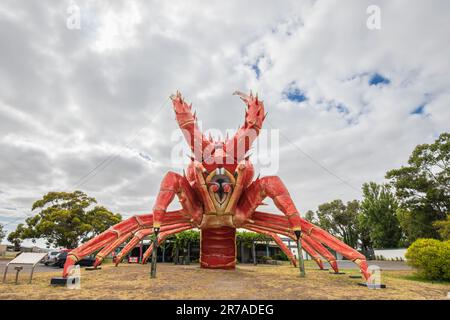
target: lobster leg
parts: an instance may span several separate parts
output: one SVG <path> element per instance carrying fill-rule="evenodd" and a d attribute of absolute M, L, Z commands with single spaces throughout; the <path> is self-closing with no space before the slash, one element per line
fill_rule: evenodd
<path fill-rule="evenodd" d="M 324 244 L 330 248 L 342 254 L 346 258 L 350 260 L 359 265 L 361 273 L 362 273 L 366 280 L 371 276 L 367 270 L 368 266 L 366 261 L 366 257 L 360 253 L 343 242 L 334 237 L 322 229 L 312 224 L 306 220 L 301 219 L 301 226 L 303 231 L 308 235 L 315 240 Z"/>
<path fill-rule="evenodd" d="M 64 266 L 63 277 L 67 277 L 70 267 L 85 256 L 100 249 L 124 235 L 134 231 L 152 226 L 153 222 L 153 214 L 147 214 L 145 215 L 137 215 L 127 219 L 111 227 L 107 230 L 73 250 L 69 252 Z"/>
<path fill-rule="evenodd" d="M 123 259 L 123 257 L 127 255 L 142 239 L 151 234 L 153 234 L 153 229 L 149 228 L 141 230 L 140 230 L 135 233 L 134 236 L 128 243 L 121 251 L 117 256 L 116 261 L 116 267 Z M 168 226 L 162 226 L 160 235 L 162 235 L 173 230 L 178 230 L 181 228 L 192 228 L 192 225 L 188 223 L 178 223 L 180 224 L 176 224 Z"/>
<path fill-rule="evenodd" d="M 323 263 L 321 258 L 320 257 L 320 256 L 312 247 L 309 243 L 305 241 L 303 237 L 302 238 L 302 247 L 312 258 L 316 263 L 321 270 L 324 269 Z"/>
<path fill-rule="evenodd" d="M 134 233 L 130 232 L 123 235 L 116 240 L 112 242 L 108 245 L 103 248 L 102 250 L 97 253 L 96 258 L 94 264 L 94 268 L 98 267 L 102 262 L 106 256 L 107 256 L 114 250 L 133 235 L 133 234 Z"/>
<path fill-rule="evenodd" d="M 142 239 L 149 235 L 153 233 L 153 229 L 144 229 L 136 232 L 133 237 L 125 246 L 119 253 L 116 257 L 115 265 L 118 266 L 119 263 L 122 262 L 124 256 L 128 254 Z"/>
<path fill-rule="evenodd" d="M 255 212 L 254 216 L 245 223 L 242 227 L 248 229 L 256 227 L 256 228 L 270 232 L 283 235 L 292 239 L 296 241 L 295 235 L 289 227 L 286 217 L 279 215 L 257 212 Z"/>
<path fill-rule="evenodd" d="M 160 228 L 164 220 L 166 220 L 165 216 L 169 214 L 166 210 L 176 195 L 177 195 L 183 209 L 182 212 L 189 213 L 184 216 L 197 224 L 201 223 L 202 215 L 202 208 L 194 191 L 185 177 L 173 172 L 168 172 L 162 180 L 160 188 L 153 210 L 154 217 L 153 222 L 153 228 Z"/>
<path fill-rule="evenodd" d="M 105 257 L 109 255 L 109 254 L 123 243 L 129 238 L 133 236 L 133 232 L 128 232 L 130 233 L 125 234 L 117 239 L 106 246 L 96 255 L 96 259 L 94 265 L 95 268 L 100 265 Z M 188 222 L 191 220 L 187 219 L 181 210 L 177 210 L 175 211 L 171 211 L 166 213 L 166 214 L 163 218 L 163 225 L 166 226 L 183 222 Z"/>
<path fill-rule="evenodd" d="M 297 266 L 297 262 L 295 256 L 276 233 L 271 232 L 255 227 L 247 227 L 247 229 L 252 231 L 266 235 L 273 238 L 273 239 L 281 249 L 291 261 L 294 266 Z"/>
<path fill-rule="evenodd" d="M 192 226 L 185 226 L 187 227 L 182 227 L 171 230 L 172 231 L 161 232 L 158 237 L 158 245 L 164 241 L 165 241 L 168 236 L 187 230 L 192 229 Z M 153 244 L 151 244 L 148 249 L 144 252 L 142 260 L 142 264 L 145 264 L 152 253 L 153 249 Z"/>
<path fill-rule="evenodd" d="M 295 258 L 291 251 L 287 248 L 282 240 L 278 236 L 278 235 L 273 232 L 268 231 L 264 229 L 266 227 L 256 227 L 252 226 L 252 227 L 247 226 L 246 228 L 250 230 L 265 234 L 270 236 L 275 235 L 274 240 L 287 255 L 291 260 L 296 267 Z M 305 240 L 304 234 L 302 234 L 302 246 L 305 251 L 312 257 L 319 267 L 320 269 L 324 269 L 322 260 L 318 254 L 315 249 L 310 243 Z M 288 237 L 294 240 L 297 240 L 293 234 L 287 234 Z M 282 245 L 285 246 L 289 254 L 284 250 L 283 250 Z M 320 245 L 319 242 L 315 244 Z M 291 259 L 292 255 L 293 259 Z"/>
<path fill-rule="evenodd" d="M 323 257 L 327 260 L 330 265 L 335 272 L 338 273 L 339 271 L 335 256 L 330 253 L 323 245 L 310 237 L 304 233 L 302 233 L 302 238 L 304 246 L 305 245 L 309 245 Z"/>
<path fill-rule="evenodd" d="M 358 265 L 363 276 L 367 279 L 371 276 L 367 270 L 368 267 L 365 256 L 355 250 L 322 229 L 312 224 L 306 220 L 300 218 L 302 235 L 306 234 L 309 237 L 319 243 L 321 243 L 341 254 L 346 258 L 352 261 Z M 279 229 L 285 233 L 289 227 L 289 223 L 286 217 L 279 215 L 261 212 L 255 212 L 250 223 L 257 226 L 262 226 L 266 229 L 273 228 Z M 325 250 L 320 253 L 325 255 Z M 313 244 L 311 241 L 309 244 Z"/>
<path fill-rule="evenodd" d="M 263 200 L 267 197 L 271 198 L 277 207 L 285 216 L 288 223 L 286 227 L 292 231 L 297 231 L 301 230 L 300 221 L 300 215 L 287 189 L 279 177 L 275 176 L 268 176 L 256 180 L 251 184 L 242 196 L 237 214 L 237 221 L 245 223 L 247 220 L 252 219 L 252 216 L 258 206 L 261 205 Z"/>

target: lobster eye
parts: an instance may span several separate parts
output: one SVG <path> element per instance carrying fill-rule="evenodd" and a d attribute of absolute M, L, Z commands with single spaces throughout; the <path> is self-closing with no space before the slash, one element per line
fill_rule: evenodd
<path fill-rule="evenodd" d="M 210 190 L 213 192 L 217 192 L 219 189 L 219 184 L 215 183 L 211 183 L 210 186 Z"/>
<path fill-rule="evenodd" d="M 231 191 L 231 187 L 230 184 L 223 184 L 223 189 L 224 193 L 229 193 Z"/>

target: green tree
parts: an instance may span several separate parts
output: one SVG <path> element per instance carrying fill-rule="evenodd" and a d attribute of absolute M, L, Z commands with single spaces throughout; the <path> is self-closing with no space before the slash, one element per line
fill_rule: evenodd
<path fill-rule="evenodd" d="M 359 225 L 358 221 L 359 209 L 359 204 L 357 200 L 350 201 L 345 204 L 340 200 L 336 200 L 319 205 L 317 212 L 319 226 L 335 236 L 343 240 L 347 244 L 353 248 L 357 248 L 359 235 Z"/>
<path fill-rule="evenodd" d="M 394 194 L 390 190 L 388 185 L 379 185 L 373 182 L 363 184 L 363 199 L 361 203 L 361 211 L 360 220 L 361 226 L 367 230 L 372 243 L 376 248 L 397 248 L 402 237 L 402 233 L 399 222 L 396 215 L 398 204 Z"/>
<path fill-rule="evenodd" d="M 4 225 L 0 224 L 0 243 L 2 242 L 6 235 L 6 232 L 4 230 Z"/>
<path fill-rule="evenodd" d="M 178 255 L 181 249 L 187 256 L 187 259 L 190 263 L 190 249 L 191 245 L 200 242 L 200 232 L 196 230 L 188 230 L 181 232 L 171 236 L 167 239 L 170 239 L 173 246 L 172 249 L 172 255 L 174 259 L 178 259 Z"/>
<path fill-rule="evenodd" d="M 364 223 L 364 219 L 362 218 L 362 214 L 360 213 L 357 218 L 358 222 L 357 223 L 357 227 L 359 235 L 359 240 L 361 244 L 361 249 L 363 254 L 370 259 L 374 259 L 374 255 L 373 244 L 370 235 L 370 227 L 368 224 Z"/>
<path fill-rule="evenodd" d="M 24 232 L 24 226 L 22 223 L 17 226 L 15 231 L 10 232 L 7 238 L 8 241 L 14 245 L 14 251 L 20 251 L 21 244 L 23 241 L 22 237 Z"/>
<path fill-rule="evenodd" d="M 112 213 L 102 206 L 94 205 L 97 203 L 95 199 L 80 191 L 73 192 L 50 192 L 43 196 L 45 197 L 33 203 L 32 210 L 40 209 L 40 212 L 36 215 L 26 219 L 26 226 L 20 225 L 12 235 L 10 234 L 11 240 L 20 241 L 26 239 L 34 239 L 42 238 L 46 239 L 48 247 L 51 245 L 65 247 L 70 249 L 75 248 L 82 242 L 86 241 L 104 231 L 111 226 L 121 221 L 121 215 Z"/>
<path fill-rule="evenodd" d="M 306 213 L 305 212 L 304 219 L 314 224 L 316 224 L 316 221 L 314 213 L 312 210 L 308 210 Z"/>
<path fill-rule="evenodd" d="M 239 231 L 236 234 L 236 239 L 237 243 L 240 243 L 247 247 L 251 247 L 253 242 L 268 242 L 272 241 L 272 238 L 266 235 L 253 232 Z"/>
<path fill-rule="evenodd" d="M 186 249 L 189 244 L 198 243 L 200 242 L 200 232 L 195 230 L 187 230 L 173 235 L 171 239 L 173 240 L 174 249 L 178 248 L 181 249 Z"/>
<path fill-rule="evenodd" d="M 434 222 L 433 225 L 437 230 L 443 240 L 450 240 L 450 213 L 448 216 L 447 214 L 447 219 Z"/>
<path fill-rule="evenodd" d="M 408 244 L 419 238 L 439 238 L 440 236 L 433 224 L 434 222 L 445 219 L 450 210 L 450 133 L 442 133 L 434 143 L 418 145 L 414 150 L 408 161 L 408 165 L 400 168 L 388 171 L 386 177 L 395 188 L 397 197 L 400 204 L 397 214 L 400 224 L 406 235 Z"/>

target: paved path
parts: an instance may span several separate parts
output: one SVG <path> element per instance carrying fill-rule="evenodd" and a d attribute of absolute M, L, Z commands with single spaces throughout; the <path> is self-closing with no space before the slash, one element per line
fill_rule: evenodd
<path fill-rule="evenodd" d="M 54 267 L 46 266 L 43 264 L 40 264 L 36 265 L 34 273 L 35 272 L 50 272 L 60 270 L 60 268 Z M 3 277 L 3 273 L 7 264 L 10 261 L 8 260 L 0 260 L 0 275 L 1 277 L 0 282 L 2 278 Z M 11 272 L 15 272 L 13 268 L 11 266 L 8 271 L 8 275 Z M 26 270 L 29 270 L 28 268 L 26 269 L 25 269 L 25 267 L 23 271 L 28 272 L 30 272 Z"/>
<path fill-rule="evenodd" d="M 369 266 L 374 265 L 380 266 L 381 270 L 412 270 L 405 262 L 397 261 L 368 261 Z M 350 261 L 346 260 L 339 260 L 338 265 L 340 269 L 353 269 L 358 270 L 359 268 L 356 264 Z M 61 270 L 60 268 L 54 267 L 46 266 L 42 264 L 38 264 L 35 269 L 35 272 L 49 272 Z M 6 260 L 0 260 L 0 276 L 2 276 L 6 265 L 9 262 Z M 330 268 L 329 264 L 324 261 L 324 268 Z M 15 272 L 12 270 L 8 272 Z"/>
<path fill-rule="evenodd" d="M 409 270 L 413 269 L 409 266 L 403 261 L 368 261 L 368 266 L 374 265 L 378 266 L 383 270 Z M 354 263 L 348 260 L 338 260 L 338 265 L 340 269 L 359 269 L 359 267 Z M 325 262 L 324 263 L 324 267 L 326 268 L 330 268 L 329 264 Z"/>

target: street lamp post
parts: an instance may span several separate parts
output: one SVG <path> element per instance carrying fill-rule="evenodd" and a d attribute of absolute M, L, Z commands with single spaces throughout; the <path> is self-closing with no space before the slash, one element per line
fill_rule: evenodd
<path fill-rule="evenodd" d="M 160 229 L 158 228 L 154 228 L 154 232 L 153 247 L 152 253 L 151 270 L 151 278 L 156 278 L 156 270 L 157 258 L 158 240 L 158 236 Z"/>
<path fill-rule="evenodd" d="M 305 269 L 303 255 L 301 239 L 301 231 L 299 230 L 294 231 L 295 234 L 297 239 L 297 243 L 298 255 L 299 265 L 300 277 L 305 277 Z"/>

